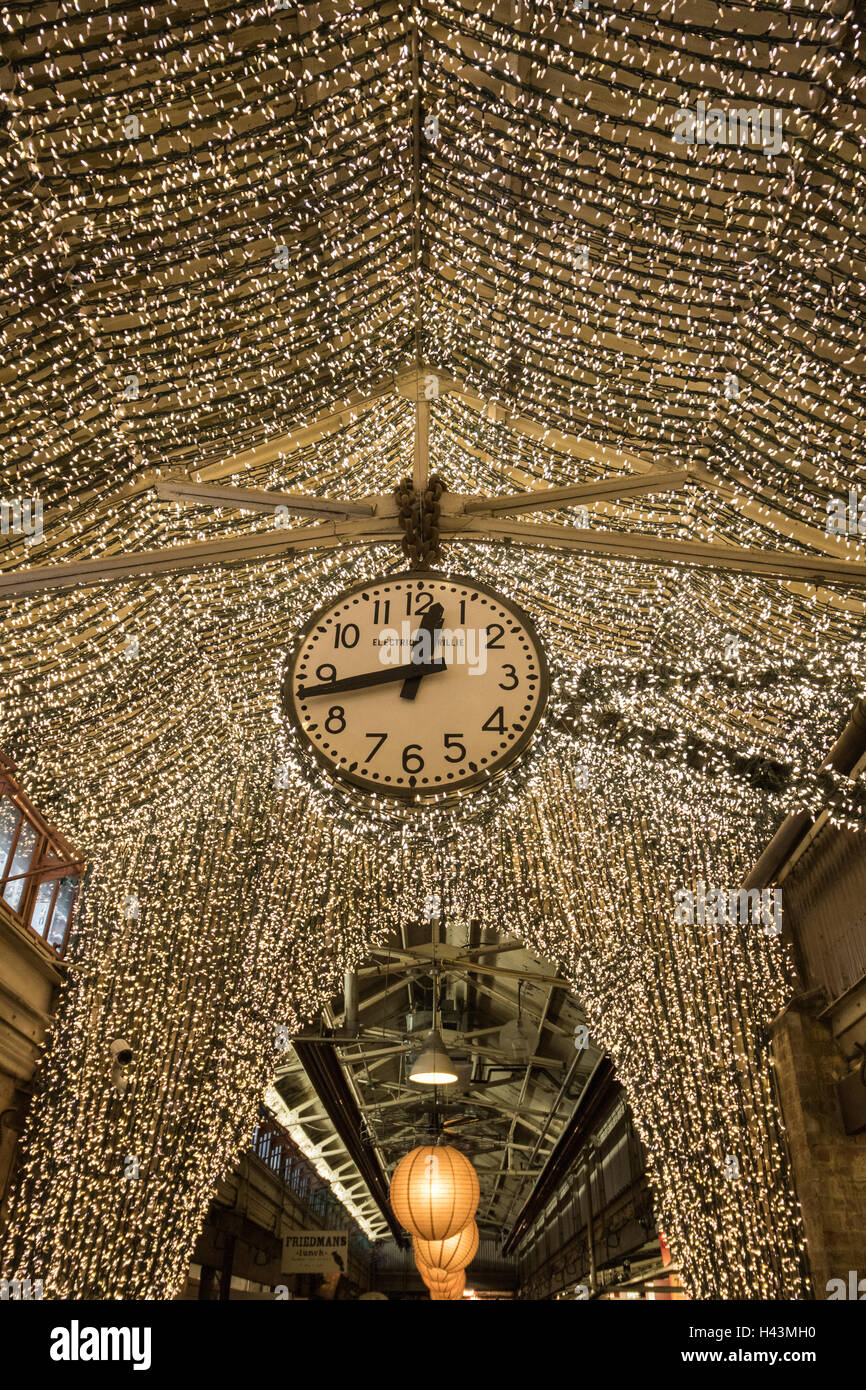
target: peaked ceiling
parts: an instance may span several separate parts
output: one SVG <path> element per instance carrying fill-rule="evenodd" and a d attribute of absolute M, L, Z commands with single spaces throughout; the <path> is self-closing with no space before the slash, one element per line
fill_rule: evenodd
<path fill-rule="evenodd" d="M 161 3 L 126 9 L 81 0 L 0 12 L 1 90 L 2 494 L 44 501 L 44 539 L 0 535 L 0 570 L 266 532 L 273 519 L 232 509 L 165 507 L 154 490 L 157 477 L 189 477 L 352 497 L 388 491 L 412 468 L 416 407 L 402 388 L 407 367 L 433 377 L 429 460 L 451 489 L 481 494 L 697 464 L 703 472 L 683 493 L 592 504 L 590 527 L 863 560 L 860 540 L 827 535 L 827 502 L 864 482 L 857 441 L 863 422 L 863 42 L 861 5 L 662 3 L 281 4 Z M 711 762 L 751 788 L 817 765 L 863 675 L 863 602 L 853 591 L 804 584 L 457 543 L 448 562 L 504 584 L 538 618 L 576 719 L 575 750 L 603 781 L 608 744 L 635 738 L 647 779 L 670 745 L 679 758 L 695 739 Z M 0 732 L 6 748 L 62 783 L 74 773 L 120 809 L 183 762 L 219 763 L 225 730 L 237 728 L 253 747 L 269 726 L 284 641 L 326 591 L 401 563 L 395 547 L 342 549 L 16 598 L 5 604 L 0 651 Z M 780 148 L 676 144 L 677 112 L 703 103 L 779 112 Z M 524 1180 L 512 1173 L 490 1191 L 489 1220 L 503 1224 Z"/>
<path fill-rule="evenodd" d="M 398 386 L 413 363 L 443 386 L 431 400 L 430 463 L 452 489 L 484 493 L 697 464 L 701 477 L 681 493 L 594 503 L 587 524 L 608 530 L 862 560 L 860 539 L 827 535 L 827 504 L 862 478 L 855 440 L 863 418 L 862 32 L 859 8 L 838 0 L 820 13 L 793 5 L 595 4 L 164 4 L 122 11 L 79 0 L 19 11 L 2 36 L 3 457 L 4 494 L 40 497 L 45 510 L 42 544 L 0 535 L 3 570 L 267 531 L 274 519 L 227 508 L 165 506 L 153 487 L 158 476 L 202 478 L 352 497 L 390 490 L 411 468 L 416 406 Z M 548 622 L 551 651 L 575 671 L 574 698 L 601 689 L 618 738 L 624 709 L 651 741 L 673 723 L 728 754 L 809 767 L 837 729 L 863 667 L 862 601 L 857 590 L 525 551 L 508 550 L 514 595 Z M 173 688 L 177 708 L 201 663 L 219 671 L 227 721 L 237 716 L 231 676 L 244 680 L 250 706 L 272 700 L 272 652 L 323 589 L 400 563 L 394 546 L 379 546 L 368 558 L 353 548 L 13 599 L 6 607 L 11 700 L 2 711 L 14 750 L 48 689 L 64 731 L 98 732 L 99 759 L 128 758 L 150 723 L 155 752 L 146 773 L 178 761 L 176 713 L 155 708 L 147 689 Z M 779 148 L 675 143 L 676 113 L 699 102 L 767 107 L 781 122 Z M 147 643 L 149 682 L 118 689 L 118 661 L 133 633 Z M 501 549 L 457 543 L 448 562 L 499 578 Z M 740 686 L 730 693 L 731 663 L 696 692 L 708 662 L 718 667 L 733 633 Z"/>
<path fill-rule="evenodd" d="M 5 421 L 10 482 L 18 470 L 71 525 L 151 467 L 191 467 L 287 432 L 358 389 L 374 387 L 418 354 L 513 414 L 595 446 L 596 457 L 564 458 L 515 432 L 506 453 L 525 451 L 529 476 L 571 476 L 616 450 L 658 461 L 709 448 L 711 472 L 787 523 L 822 528 L 826 492 L 849 486 L 862 403 L 862 37 L 857 7 L 690 3 L 394 4 L 162 4 L 121 11 L 86 1 L 23 8 L 5 21 L 3 91 Z M 781 150 L 674 144 L 675 112 L 699 101 L 772 107 L 781 120 Z M 437 413 L 438 450 L 487 485 L 505 470 L 502 431 L 487 461 L 477 420 L 451 399 Z M 405 433 L 396 401 L 376 411 L 377 457 L 358 468 L 369 487 L 394 483 Z M 297 458 L 288 471 L 324 490 L 337 480 L 319 456 L 315 474 Z M 341 463 L 370 443 L 361 426 L 340 444 Z M 738 401 L 723 394 L 728 373 L 740 380 Z M 139 398 L 125 399 L 124 377 L 137 375 Z"/>

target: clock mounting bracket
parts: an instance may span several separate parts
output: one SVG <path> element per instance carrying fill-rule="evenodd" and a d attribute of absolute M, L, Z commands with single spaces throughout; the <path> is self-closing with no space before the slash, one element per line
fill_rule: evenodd
<path fill-rule="evenodd" d="M 436 474 L 430 474 L 422 488 L 414 486 L 412 477 L 405 478 L 394 491 L 399 524 L 403 532 L 402 543 L 403 552 L 412 570 L 423 571 L 430 569 L 441 558 L 441 536 L 440 527 L 442 495 L 446 490 L 443 480 Z"/>

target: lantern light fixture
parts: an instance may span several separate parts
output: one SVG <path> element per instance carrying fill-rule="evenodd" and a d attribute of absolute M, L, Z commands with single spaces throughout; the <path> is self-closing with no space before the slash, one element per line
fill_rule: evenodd
<path fill-rule="evenodd" d="M 398 1220 L 411 1234 L 426 1240 L 445 1240 L 459 1233 L 476 1214 L 480 1193 L 478 1176 L 470 1160 L 458 1150 L 448 1145 L 416 1147 L 399 1162 L 393 1174 L 390 1186 L 391 1205 Z"/>
<path fill-rule="evenodd" d="M 449 1273 L 468 1266 L 477 1253 L 479 1241 L 479 1233 L 475 1220 L 470 1220 L 461 1231 L 445 1240 L 431 1241 L 413 1236 L 413 1244 L 416 1263 L 425 1270 Z"/>

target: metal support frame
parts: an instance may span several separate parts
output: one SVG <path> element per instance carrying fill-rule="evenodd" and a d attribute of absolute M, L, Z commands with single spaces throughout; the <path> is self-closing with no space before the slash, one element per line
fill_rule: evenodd
<path fill-rule="evenodd" d="M 616 1085 L 613 1064 L 608 1058 L 602 1057 L 589 1077 L 572 1115 L 553 1148 L 533 1189 L 518 1215 L 503 1245 L 503 1253 L 508 1254 L 516 1251 L 542 1213 L 557 1189 L 571 1170 L 603 1108 L 613 1094 Z"/>
<path fill-rule="evenodd" d="M 91 559 L 46 566 L 20 567 L 0 573 L 0 598 L 18 597 L 60 587 L 84 586 L 108 580 L 148 577 L 159 573 L 196 571 L 211 565 L 230 565 L 276 558 L 295 549 L 353 547 L 403 540 L 393 499 L 379 498 L 356 502 L 322 499 L 319 508 L 294 494 L 222 488 L 217 505 L 268 511 L 283 506 L 342 518 L 315 526 L 228 537 L 219 540 L 136 553 L 102 555 Z M 595 561 L 750 574 L 763 579 L 866 591 L 866 563 L 830 556 L 741 547 L 713 542 L 676 540 L 633 532 L 617 532 L 497 519 L 496 511 L 507 511 L 510 498 L 485 499 L 484 515 L 475 504 L 482 500 L 451 495 L 438 524 L 443 541 L 527 546 L 575 552 Z M 201 504 L 201 489 L 166 482 L 158 485 L 160 495 L 178 501 Z M 553 509 L 580 501 L 575 488 L 570 499 L 564 500 L 559 488 L 557 500 L 546 499 L 542 489 L 516 509 Z M 428 403 L 417 402 L 419 421 L 415 440 L 423 438 Z M 426 478 L 426 460 L 416 455 L 417 478 Z M 647 491 L 642 481 L 634 490 Z M 619 489 L 622 483 L 607 479 Z"/>
<path fill-rule="evenodd" d="M 387 1180 L 378 1162 L 368 1147 L 363 1144 L 360 1134 L 361 1114 L 332 1048 L 326 1045 L 296 1040 L 294 1046 L 296 1054 L 333 1125 L 344 1144 L 348 1153 L 399 1244 L 404 1242 L 405 1236 L 390 1207 Z"/>

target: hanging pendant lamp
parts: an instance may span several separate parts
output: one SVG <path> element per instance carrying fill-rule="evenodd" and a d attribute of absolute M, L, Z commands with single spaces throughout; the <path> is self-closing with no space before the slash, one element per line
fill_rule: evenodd
<path fill-rule="evenodd" d="M 416 1262 L 430 1268 L 446 1271 L 453 1271 L 464 1268 L 471 1262 L 477 1252 L 479 1240 L 478 1228 L 474 1220 L 470 1220 L 460 1232 L 448 1239 L 437 1241 L 431 1241 L 415 1236 L 413 1240 Z"/>
<path fill-rule="evenodd" d="M 409 1078 L 411 1082 L 429 1085 L 451 1085 L 459 1079 L 454 1065 L 447 1053 L 439 1029 L 433 1029 L 426 1037 L 424 1047 L 410 1070 Z"/>
<path fill-rule="evenodd" d="M 431 1287 L 440 1287 L 448 1283 L 459 1271 L 455 1269 L 451 1270 L 438 1269 L 425 1264 L 416 1257 L 415 1261 L 416 1267 L 424 1283 Z"/>
<path fill-rule="evenodd" d="M 445 1240 L 459 1233 L 474 1216 L 480 1197 L 478 1177 L 472 1164 L 459 1150 L 447 1145 L 416 1147 L 399 1162 L 392 1177 L 390 1188 L 391 1205 L 398 1220 L 411 1234 L 426 1240 Z"/>

